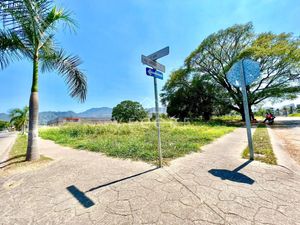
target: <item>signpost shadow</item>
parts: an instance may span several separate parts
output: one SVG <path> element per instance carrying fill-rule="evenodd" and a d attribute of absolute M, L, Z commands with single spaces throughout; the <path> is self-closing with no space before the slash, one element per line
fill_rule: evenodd
<path fill-rule="evenodd" d="M 232 170 L 222 169 L 212 169 L 208 171 L 208 172 L 214 176 L 221 178 L 223 180 L 229 180 L 234 182 L 243 183 L 251 185 L 255 182 L 253 179 L 239 172 L 238 172 L 252 162 L 254 160 L 249 160 L 247 161 L 238 167 L 231 171 Z"/>
<path fill-rule="evenodd" d="M 123 181 L 137 177 L 142 175 L 156 170 L 160 168 L 157 167 L 156 168 L 150 169 L 133 175 L 129 176 L 116 180 L 106 183 L 90 189 L 84 192 L 79 190 L 75 185 L 72 185 L 66 188 L 71 194 L 83 207 L 88 208 L 92 207 L 95 204 L 92 199 L 91 199 L 85 194 L 87 193 L 115 184 Z"/>

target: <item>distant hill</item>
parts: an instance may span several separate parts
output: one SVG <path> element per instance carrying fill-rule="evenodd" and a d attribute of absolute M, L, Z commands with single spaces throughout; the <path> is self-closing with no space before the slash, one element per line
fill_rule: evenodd
<path fill-rule="evenodd" d="M 57 118 L 66 117 L 93 118 L 109 118 L 110 120 L 112 113 L 112 108 L 105 107 L 102 107 L 98 108 L 92 108 L 80 113 L 76 113 L 72 111 L 60 112 L 55 112 L 51 111 L 45 112 L 41 112 L 39 115 L 39 123 L 45 125 L 50 121 Z"/>
<path fill-rule="evenodd" d="M 78 117 L 76 113 L 72 111 L 60 112 L 51 111 L 47 111 L 45 112 L 40 112 L 39 115 L 39 122 L 40 124 L 45 125 L 50 121 L 60 117 Z"/>
<path fill-rule="evenodd" d="M 101 107 L 99 108 L 92 108 L 85 111 L 84 112 L 76 113 L 72 111 L 58 112 L 54 111 L 50 111 L 40 112 L 39 115 L 39 123 L 42 125 L 46 125 L 48 122 L 57 118 L 68 117 L 90 118 L 106 118 L 110 119 L 112 115 L 112 108 L 106 107 Z M 9 115 L 4 113 L 0 113 L 0 120 L 8 121 L 10 120 Z M 152 113 L 155 113 L 155 108 L 150 108 L 145 110 L 149 111 L 148 112 L 148 113 L 150 117 Z M 158 109 L 160 113 L 166 113 L 166 108 L 162 107 Z"/>
<path fill-rule="evenodd" d="M 99 108 L 92 108 L 85 111 L 77 114 L 79 116 L 77 117 L 81 117 L 98 118 L 111 118 L 112 112 L 112 108 L 106 107 L 103 107 Z"/>
<path fill-rule="evenodd" d="M 5 121 L 10 121 L 10 119 L 9 115 L 4 113 L 0 113 L 0 120 Z"/>

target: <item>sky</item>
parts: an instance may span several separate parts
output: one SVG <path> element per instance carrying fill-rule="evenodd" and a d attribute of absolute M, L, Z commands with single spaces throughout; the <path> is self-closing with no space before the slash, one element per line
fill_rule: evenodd
<path fill-rule="evenodd" d="M 236 24 L 252 22 L 257 33 L 271 31 L 275 33 L 290 32 L 297 36 L 300 36 L 300 7 L 299 0 L 182 0 L 89 0 L 85 1 L 55 0 L 56 4 L 69 10 L 79 25 L 75 34 L 64 28 L 58 32 L 56 38 L 58 42 L 68 53 L 80 56 L 83 62 L 81 66 L 88 79 L 88 93 L 86 102 L 82 104 L 68 95 L 68 89 L 62 77 L 55 73 L 40 73 L 39 86 L 40 111 L 64 111 L 71 110 L 78 112 L 97 107 L 113 107 L 123 100 L 132 100 L 141 102 L 146 108 L 154 106 L 154 100 L 153 79 L 145 75 L 145 67 L 141 62 L 141 54 L 148 55 L 166 46 L 170 46 L 170 54 L 158 61 L 166 66 L 166 71 L 163 81 L 158 80 L 158 87 L 160 91 L 172 71 L 182 66 L 185 59 L 209 34 Z M 11 109 L 28 105 L 31 85 L 32 67 L 30 62 L 25 59 L 11 65 L 0 72 L 0 112 L 7 112 Z M 300 102 L 300 98 L 296 102 Z"/>

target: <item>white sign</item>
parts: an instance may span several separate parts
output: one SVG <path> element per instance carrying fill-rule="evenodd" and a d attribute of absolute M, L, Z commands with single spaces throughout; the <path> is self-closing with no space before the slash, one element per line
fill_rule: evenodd
<path fill-rule="evenodd" d="M 162 72 L 165 72 L 165 66 L 143 55 L 141 57 L 141 61 L 142 63 L 152 67 L 153 68 L 158 70 Z"/>
<path fill-rule="evenodd" d="M 149 58 L 153 60 L 156 60 L 165 56 L 169 54 L 169 47 L 166 47 L 156 52 L 151 54 L 152 55 L 146 56 Z"/>

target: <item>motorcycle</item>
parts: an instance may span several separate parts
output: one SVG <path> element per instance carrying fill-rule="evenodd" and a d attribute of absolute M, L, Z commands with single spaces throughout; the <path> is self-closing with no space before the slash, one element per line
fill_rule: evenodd
<path fill-rule="evenodd" d="M 266 120 L 267 124 L 269 125 L 273 125 L 274 121 L 274 119 L 277 117 L 273 116 L 267 119 Z"/>

